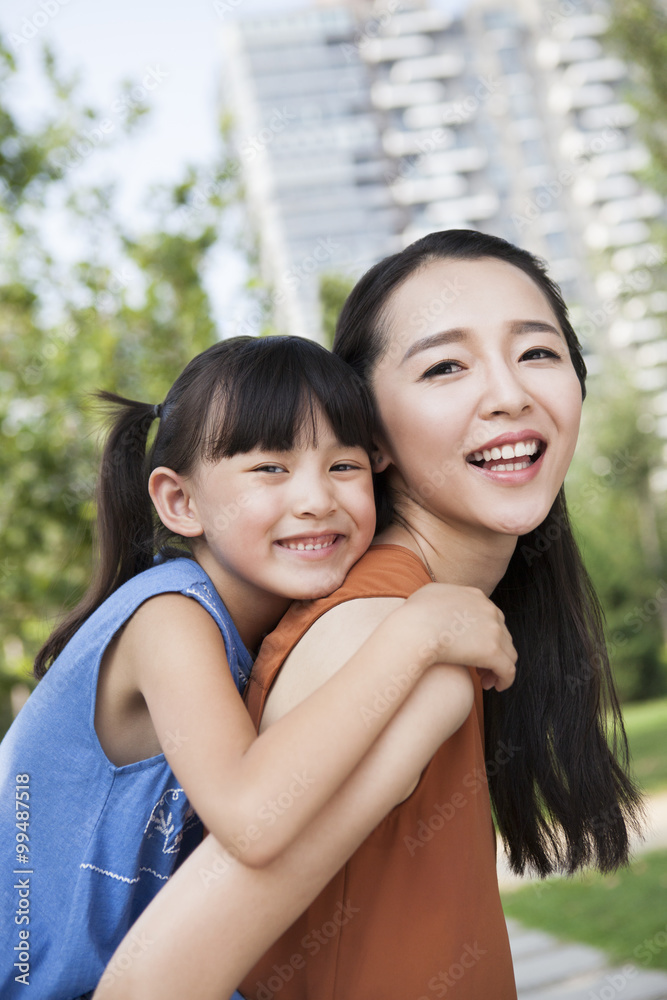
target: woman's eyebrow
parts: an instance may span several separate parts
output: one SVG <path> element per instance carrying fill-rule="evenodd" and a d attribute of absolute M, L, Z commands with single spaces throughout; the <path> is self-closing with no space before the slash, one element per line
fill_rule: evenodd
<path fill-rule="evenodd" d="M 544 321 L 525 320 L 527 321 L 517 321 L 511 324 L 510 331 L 518 334 L 534 332 L 544 332 L 553 333 L 563 340 L 563 334 L 558 328 L 551 324 Z"/>
<path fill-rule="evenodd" d="M 401 362 L 401 364 L 417 353 L 428 349 L 434 347 L 440 346 L 454 342 L 459 342 L 468 339 L 468 331 L 462 328 L 454 328 L 452 329 L 433 334 L 414 342 L 407 350 Z"/>
<path fill-rule="evenodd" d="M 452 328 L 452 329 L 439 332 L 420 339 L 410 346 L 403 357 L 401 364 L 416 354 L 434 347 L 442 346 L 454 342 L 461 342 L 467 340 L 470 332 L 464 328 Z M 543 332 L 552 333 L 563 340 L 563 334 L 557 327 L 545 321 L 529 320 L 522 320 L 511 323 L 509 329 L 512 334 L 521 334 L 533 332 Z"/>

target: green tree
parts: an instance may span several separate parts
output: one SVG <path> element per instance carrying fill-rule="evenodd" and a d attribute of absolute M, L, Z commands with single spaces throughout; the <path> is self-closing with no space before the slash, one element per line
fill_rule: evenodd
<path fill-rule="evenodd" d="M 75 86 L 60 79 L 53 56 L 46 51 L 43 70 L 50 87 L 50 109 L 39 125 L 28 129 L 12 111 L 12 93 L 21 78 L 10 52 L 0 43 L 0 228 L 6 249 L 0 269 L 0 596 L 4 614 L 0 626 L 0 685 L 5 693 L 16 680 L 28 678 L 35 652 L 64 608 L 77 601 L 90 576 L 99 415 L 87 400 L 93 391 L 102 387 L 136 398 L 160 401 L 186 361 L 218 339 L 204 280 L 209 253 L 218 238 L 222 213 L 240 197 L 237 165 L 221 136 L 220 162 L 206 172 L 190 168 L 174 189 L 158 189 L 151 194 L 151 231 L 136 233 L 119 219 L 114 186 L 87 186 L 81 182 L 81 159 L 96 152 L 89 138 L 100 123 L 93 110 L 80 105 Z M 45 234 L 55 216 L 75 255 L 68 262 L 50 250 Z M 146 109 L 135 107 L 116 132 L 123 137 L 137 125 Z M 9 721 L 6 697 L 0 725 Z"/>
<path fill-rule="evenodd" d="M 638 112 L 637 133 L 649 151 L 649 164 L 639 175 L 648 187 L 667 197 L 667 9 L 663 0 L 611 0 L 609 26 L 606 37 L 607 45 L 625 60 L 630 71 L 624 97 Z M 650 269 L 650 285 L 641 289 L 646 294 L 652 290 L 663 292 L 667 276 L 667 218 L 664 212 L 651 223 L 651 239 L 659 246 L 662 253 L 662 262 L 654 262 Z"/>
<path fill-rule="evenodd" d="M 655 188 L 667 194 L 667 71 L 667 9 L 661 0 L 612 0 L 610 9 L 611 19 L 608 35 L 609 42 L 630 65 L 632 77 L 630 98 L 640 113 L 640 131 L 651 153 L 652 163 L 649 180 Z"/>
<path fill-rule="evenodd" d="M 325 345 L 330 348 L 333 343 L 336 325 L 341 309 L 355 282 L 350 277 L 333 273 L 325 273 L 320 277 L 319 288 L 319 299 L 322 312 L 322 323 Z"/>
<path fill-rule="evenodd" d="M 591 385 L 591 398 L 586 405 L 582 440 L 571 477 L 570 494 L 575 502 L 576 520 L 585 556 L 606 612 L 613 663 L 623 698 L 646 699 L 667 691 L 667 531 L 663 496 L 651 489 L 651 474 L 664 467 L 663 442 L 653 431 L 656 422 L 651 412 L 651 396 L 634 389 L 622 369 L 607 363 Z M 667 10 L 661 0 L 611 0 L 607 45 L 628 63 L 629 75 L 624 97 L 638 109 L 637 132 L 649 151 L 650 162 L 641 179 L 658 192 L 667 194 Z M 649 305 L 649 314 L 663 291 L 667 267 L 667 229 L 664 216 L 652 222 L 652 241 L 663 249 L 653 254 L 649 264 L 626 276 L 618 304 L 622 315 L 632 316 Z M 631 347 L 620 353 L 628 371 L 636 370 L 636 355 Z M 664 325 L 661 307 L 655 305 L 656 319 Z"/>
<path fill-rule="evenodd" d="M 610 366 L 591 383 L 591 397 L 584 408 L 585 416 L 579 448 L 568 481 L 568 497 L 584 558 L 604 607 L 613 666 L 621 695 L 625 700 L 652 698 L 667 691 L 667 525 L 665 510 L 651 489 L 651 473 L 659 466 L 661 443 L 652 432 L 654 420 L 646 408 L 646 398 L 629 384 L 620 371 Z"/>

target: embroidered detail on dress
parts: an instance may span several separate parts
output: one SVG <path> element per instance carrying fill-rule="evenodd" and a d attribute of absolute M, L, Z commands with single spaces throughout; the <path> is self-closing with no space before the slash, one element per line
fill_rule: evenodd
<path fill-rule="evenodd" d="M 219 622 L 226 637 L 230 639 L 224 620 L 220 614 L 210 589 L 204 582 L 200 582 L 195 585 L 193 585 L 186 590 L 186 594 L 196 595 L 204 603 Z"/>
<path fill-rule="evenodd" d="M 185 593 L 196 597 L 206 606 L 217 621 L 225 639 L 225 645 L 233 650 L 236 655 L 236 670 L 230 662 L 230 668 L 237 677 L 241 685 L 241 694 L 249 681 L 249 667 L 247 672 L 239 656 L 227 623 L 221 615 L 215 602 L 215 598 L 207 584 L 201 581 L 188 587 Z"/>
<path fill-rule="evenodd" d="M 111 878 L 130 884 L 135 884 L 140 880 L 140 876 L 133 878 L 126 877 L 98 867 L 89 863 L 81 863 L 79 867 L 82 869 L 87 869 L 92 870 Z M 150 868 L 146 867 L 140 867 L 139 872 L 148 872 L 157 878 L 164 881 L 168 880 L 169 876 L 162 875 Z"/>
<path fill-rule="evenodd" d="M 198 819 L 192 806 L 189 805 L 183 817 L 182 827 L 176 835 L 172 837 L 175 829 L 171 812 L 168 807 L 165 808 L 165 800 L 176 802 L 181 794 L 186 795 L 181 787 L 166 789 L 154 807 L 144 830 L 144 834 L 149 839 L 155 834 L 163 837 L 162 854 L 171 854 L 178 853 L 184 833 L 197 823 Z"/>

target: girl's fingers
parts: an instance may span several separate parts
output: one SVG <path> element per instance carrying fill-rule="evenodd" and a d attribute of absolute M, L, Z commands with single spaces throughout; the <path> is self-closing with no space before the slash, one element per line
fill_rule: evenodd
<path fill-rule="evenodd" d="M 501 655 L 498 660 L 497 664 L 493 667 L 487 668 L 478 667 L 477 670 L 483 689 L 488 690 L 494 688 L 499 691 L 503 691 L 509 688 L 514 681 L 516 672 L 515 663 L 515 655 L 511 657 Z"/>

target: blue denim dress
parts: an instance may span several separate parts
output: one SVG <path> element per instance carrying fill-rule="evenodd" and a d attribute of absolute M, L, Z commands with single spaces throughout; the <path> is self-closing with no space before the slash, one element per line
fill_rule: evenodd
<path fill-rule="evenodd" d="M 158 564 L 126 582 L 82 625 L 33 692 L 0 745 L 0 842 L 3 854 L 0 883 L 0 995 L 5 1000 L 27 995 L 52 1000 L 68 1000 L 94 990 L 120 940 L 179 864 L 202 839 L 202 825 L 163 754 L 120 767 L 111 763 L 102 750 L 94 726 L 97 681 L 101 658 L 111 639 L 145 600 L 160 593 L 180 592 L 199 602 L 215 619 L 224 640 L 230 670 L 239 691 L 243 693 L 253 662 L 208 575 L 193 559 L 175 558 Z"/>

